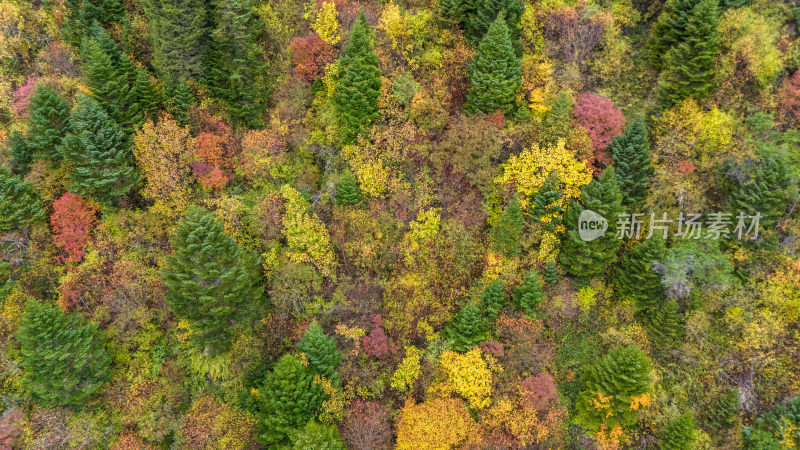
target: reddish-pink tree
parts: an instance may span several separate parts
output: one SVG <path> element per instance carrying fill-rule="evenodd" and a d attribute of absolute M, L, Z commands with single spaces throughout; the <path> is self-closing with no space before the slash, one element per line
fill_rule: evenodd
<path fill-rule="evenodd" d="M 361 343 L 362 347 L 367 355 L 379 358 L 383 357 L 389 350 L 387 335 L 386 337 L 382 324 L 382 319 L 380 314 L 377 314 L 373 319 L 373 327 L 369 334 L 362 338 Z"/>
<path fill-rule="evenodd" d="M 625 123 L 625 119 L 620 109 L 616 107 L 610 99 L 589 92 L 585 92 L 579 95 L 572 111 L 573 125 L 583 127 L 588 133 L 596 151 L 604 151 L 608 146 L 612 138 L 622 132 Z"/>
<path fill-rule="evenodd" d="M 15 116 L 23 118 L 27 116 L 31 100 L 34 93 L 37 81 L 37 77 L 34 75 L 29 75 L 25 83 L 19 86 L 12 94 L 12 110 Z"/>
<path fill-rule="evenodd" d="M 782 102 L 785 108 L 791 113 L 794 118 L 800 118 L 800 69 L 798 69 L 790 77 L 785 80 L 782 91 Z"/>
<path fill-rule="evenodd" d="M 63 262 L 80 262 L 84 254 L 84 248 L 88 241 L 90 232 L 97 222 L 95 209 L 79 196 L 68 192 L 53 203 L 54 211 L 50 217 L 50 221 L 55 245 L 65 251 L 66 255 L 61 257 Z"/>
<path fill-rule="evenodd" d="M 392 438 L 392 433 L 390 417 L 388 409 L 380 403 L 357 400 L 350 404 L 345 413 L 344 419 L 340 427 L 342 437 L 349 448 L 366 450 L 391 448 Z"/>
<path fill-rule="evenodd" d="M 547 409 L 551 403 L 556 401 L 558 397 L 557 389 L 553 377 L 548 373 L 543 373 L 537 376 L 529 376 L 521 382 L 521 392 L 523 400 L 529 404 L 534 409 L 538 411 L 543 411 Z"/>
<path fill-rule="evenodd" d="M 334 52 L 332 46 L 325 42 L 315 33 L 306 36 L 294 38 L 290 44 L 290 49 L 292 53 L 294 67 L 293 72 L 297 77 L 309 82 L 324 75 L 325 66 L 334 60 Z"/>

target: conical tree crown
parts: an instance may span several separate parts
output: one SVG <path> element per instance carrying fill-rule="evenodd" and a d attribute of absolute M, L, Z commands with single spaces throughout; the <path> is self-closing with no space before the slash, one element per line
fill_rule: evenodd
<path fill-rule="evenodd" d="M 342 205 L 355 205 L 360 203 L 362 193 L 355 177 L 349 173 L 345 173 L 341 178 L 336 190 L 336 202 Z"/>
<path fill-rule="evenodd" d="M 25 375 L 23 383 L 31 393 L 49 405 L 82 405 L 103 386 L 109 378 L 110 359 L 106 351 L 102 337 L 94 324 L 85 322 L 77 313 L 64 315 L 59 308 L 31 301 L 27 305 L 18 336 L 20 342 L 21 360 Z"/>
<path fill-rule="evenodd" d="M 28 134 L 28 144 L 33 158 L 57 161 L 62 159 L 57 150 L 64 137 L 69 129 L 69 123 L 70 105 L 62 96 L 51 87 L 43 83 L 39 83 L 31 100 L 30 107 L 30 128 Z"/>
<path fill-rule="evenodd" d="M 682 333 L 682 327 L 681 318 L 679 313 L 677 301 L 670 300 L 662 306 L 656 309 L 649 321 L 647 328 L 648 337 L 655 347 L 662 349 L 666 349 L 674 347 Z"/>
<path fill-rule="evenodd" d="M 505 289 L 502 282 L 499 280 L 493 280 L 486 288 L 481 297 L 480 305 L 480 309 L 486 317 L 488 323 L 493 326 L 497 319 L 504 309 L 506 304 L 505 293 Z"/>
<path fill-rule="evenodd" d="M 730 194 L 729 203 L 736 216 L 741 213 L 747 216 L 761 215 L 759 226 L 764 229 L 770 229 L 784 213 L 791 195 L 791 189 L 796 183 L 796 179 L 789 170 L 789 166 L 782 157 L 768 156 L 757 163 L 747 181 L 739 184 Z"/>
<path fill-rule="evenodd" d="M 696 432 L 694 422 L 694 416 L 690 413 L 685 413 L 675 419 L 671 420 L 661 434 L 659 448 L 665 450 L 688 450 L 692 448 L 696 438 Z"/>
<path fill-rule="evenodd" d="M 247 325 L 256 315 L 263 302 L 263 290 L 259 283 L 257 264 L 254 258 L 243 250 L 224 230 L 222 224 L 209 212 L 194 205 L 187 209 L 185 218 L 179 223 L 173 235 L 172 244 L 174 255 L 167 257 L 167 265 L 162 272 L 164 282 L 168 288 L 166 299 L 176 316 L 190 320 L 194 340 L 197 346 L 206 353 L 212 355 L 227 351 L 236 327 Z"/>
<path fill-rule="evenodd" d="M 336 369 L 341 360 L 341 353 L 338 349 L 334 338 L 325 334 L 323 330 L 315 320 L 308 328 L 298 343 L 298 350 L 305 354 L 309 363 L 309 367 L 329 380 L 333 382 L 338 382 L 338 375 Z"/>
<path fill-rule="evenodd" d="M 538 307 L 544 299 L 543 286 L 539 274 L 536 270 L 532 269 L 525 274 L 521 284 L 515 288 L 513 298 L 516 306 L 527 314 L 528 316 L 533 318 L 538 317 Z"/>
<path fill-rule="evenodd" d="M 520 62 L 515 53 L 504 16 L 501 12 L 493 22 L 479 44 L 477 53 L 470 65 L 470 86 L 467 97 L 468 112 L 489 114 L 500 110 L 506 113 L 511 112 L 515 109 L 516 95 L 521 86 L 521 69 Z"/>
<path fill-rule="evenodd" d="M 518 197 L 514 195 L 501 215 L 499 220 L 492 229 L 491 237 L 492 239 L 492 249 L 508 257 L 512 257 L 517 256 L 520 252 L 521 243 L 520 239 L 524 228 L 525 223 L 521 208 L 519 204 Z"/>
<path fill-rule="evenodd" d="M 21 228 L 25 228 L 38 221 L 44 219 L 45 214 L 39 198 L 31 184 L 14 175 L 5 168 L 0 167 L 0 231 L 8 231 Z"/>
<path fill-rule="evenodd" d="M 617 270 L 614 280 L 614 288 L 619 299 L 632 299 L 642 311 L 660 305 L 664 297 L 663 287 L 661 281 L 661 275 L 653 270 L 655 264 L 663 261 L 666 251 L 665 243 L 662 237 L 656 234 L 633 247 L 629 254 L 625 257 Z"/>
<path fill-rule="evenodd" d="M 632 207 L 638 204 L 646 197 L 652 169 L 647 129 L 643 115 L 638 117 L 632 121 L 623 134 L 613 138 L 608 150 L 615 165 L 615 172 L 620 190 L 622 194 L 622 204 L 626 207 Z"/>
<path fill-rule="evenodd" d="M 692 10 L 698 2 L 698 0 L 669 0 L 665 6 L 664 12 L 659 16 L 658 20 L 653 26 L 650 37 L 647 43 L 650 62 L 656 67 L 660 69 L 664 64 L 664 57 L 671 48 L 685 41 L 687 34 L 687 29 Z"/>
<path fill-rule="evenodd" d="M 208 9 L 207 2 L 200 0 L 147 0 L 142 3 L 150 26 L 150 38 L 156 71 L 161 77 L 183 79 L 197 79 L 202 73 L 202 64 L 206 53 L 211 31 L 208 26 Z"/>
<path fill-rule="evenodd" d="M 104 204 L 113 204 L 120 197 L 128 193 L 140 180 L 141 176 L 133 165 L 133 158 L 130 139 L 117 123 L 113 121 L 93 97 L 81 94 L 77 100 L 77 105 L 70 116 L 71 132 L 63 141 L 61 152 L 71 165 L 71 171 L 68 176 L 68 185 L 70 192 L 86 197 L 90 197 Z"/>
<path fill-rule="evenodd" d="M 463 352 L 472 348 L 486 338 L 486 334 L 480 309 L 475 303 L 466 303 L 448 326 L 446 332 L 447 336 L 451 341 L 451 346 L 455 351 Z"/>

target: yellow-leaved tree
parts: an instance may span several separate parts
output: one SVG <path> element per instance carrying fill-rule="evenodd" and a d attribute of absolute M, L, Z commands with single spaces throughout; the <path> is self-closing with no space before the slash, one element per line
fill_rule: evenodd
<path fill-rule="evenodd" d="M 400 450 L 413 449 L 443 449 L 456 448 L 472 444 L 477 444 L 480 437 L 480 428 L 470 414 L 468 409 L 462 400 L 453 398 L 436 398 L 417 405 L 412 399 L 407 400 L 397 422 L 397 436 L 396 449 Z"/>
<path fill-rule="evenodd" d="M 285 201 L 285 213 L 282 220 L 283 224 L 283 233 L 287 240 L 289 259 L 294 262 L 312 263 L 323 276 L 334 278 L 337 263 L 334 255 L 329 233 L 325 225 L 310 209 L 310 205 L 295 188 L 285 183 L 280 189 L 281 195 Z"/>
<path fill-rule="evenodd" d="M 315 21 L 312 26 L 322 40 L 331 45 L 337 44 L 341 38 L 339 28 L 339 24 L 337 20 L 337 11 L 334 1 L 328 1 L 323 3 Z"/>
<path fill-rule="evenodd" d="M 460 354 L 450 350 L 444 351 L 441 355 L 441 365 L 447 375 L 447 383 L 451 390 L 465 398 L 474 409 L 484 409 L 491 403 L 492 383 L 492 371 L 488 362 L 484 358 L 480 349 L 476 347 L 464 354 Z M 487 358 L 492 356 L 486 354 Z"/>

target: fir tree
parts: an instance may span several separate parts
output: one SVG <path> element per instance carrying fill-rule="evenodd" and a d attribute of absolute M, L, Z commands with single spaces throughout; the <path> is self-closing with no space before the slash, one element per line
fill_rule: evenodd
<path fill-rule="evenodd" d="M 514 195 L 501 215 L 498 221 L 493 227 L 491 233 L 492 249 L 502 254 L 507 257 L 513 257 L 519 255 L 521 248 L 521 235 L 523 231 L 525 223 L 523 215 L 516 195 Z"/>
<path fill-rule="evenodd" d="M 147 0 L 142 3 L 150 26 L 150 39 L 153 57 L 153 64 L 161 78 L 166 79 L 170 78 L 187 80 L 196 79 L 202 75 L 203 64 L 210 36 L 208 2 L 201 0 Z"/>
<path fill-rule="evenodd" d="M 493 327 L 497 319 L 504 309 L 506 304 L 505 293 L 505 289 L 502 282 L 499 280 L 493 280 L 486 288 L 481 296 L 480 305 L 480 309 L 484 314 L 489 326 Z"/>
<path fill-rule="evenodd" d="M 69 129 L 70 105 L 59 93 L 49 86 L 43 83 L 39 83 L 31 100 L 29 111 L 30 115 L 30 128 L 28 134 L 28 146 L 33 158 L 50 160 L 56 162 L 60 160 L 61 156 L 58 152 L 58 148 Z"/>
<path fill-rule="evenodd" d="M 501 12 L 492 24 L 480 42 L 476 55 L 470 64 L 470 86 L 467 96 L 467 111 L 471 113 L 481 112 L 485 114 L 494 113 L 499 110 L 508 113 L 513 112 L 515 107 L 516 95 L 521 86 L 521 69 L 520 62 L 515 53 L 504 17 Z"/>
<path fill-rule="evenodd" d="M 729 203 L 734 215 L 734 222 L 736 216 L 741 213 L 747 216 L 755 216 L 758 212 L 761 216 L 759 223 L 760 229 L 768 229 L 772 228 L 785 211 L 792 193 L 792 189 L 796 189 L 796 179 L 789 170 L 789 166 L 781 156 L 767 156 L 755 165 L 748 180 L 738 184 L 730 194 Z"/>
<path fill-rule="evenodd" d="M 739 411 L 739 394 L 738 389 L 734 388 L 729 390 L 724 394 L 715 399 L 708 411 L 707 416 L 710 427 L 715 430 L 722 431 L 728 430 L 732 428 Z"/>
<path fill-rule="evenodd" d="M 515 288 L 513 299 L 516 307 L 522 310 L 530 317 L 534 318 L 538 316 L 538 306 L 544 299 L 543 287 L 538 272 L 532 268 L 525 275 L 521 284 Z"/>
<path fill-rule="evenodd" d="M 694 416 L 690 413 L 685 413 L 680 416 L 668 422 L 660 437 L 659 447 L 664 450 L 691 450 L 696 439 L 696 432 L 694 422 Z"/>
<path fill-rule="evenodd" d="M 299 429 L 292 432 L 290 436 L 293 450 L 348 450 L 341 438 L 339 430 L 335 425 L 331 425 L 321 424 L 312 419 L 306 425 Z"/>
<path fill-rule="evenodd" d="M 541 142 L 545 145 L 555 145 L 559 139 L 568 139 L 572 128 L 571 125 L 572 120 L 571 116 L 575 99 L 566 91 L 561 91 L 556 97 L 552 106 L 543 117 L 541 127 Z"/>
<path fill-rule="evenodd" d="M 211 35 L 211 42 L 204 66 L 205 79 L 213 94 L 224 102 L 231 117 L 237 123 L 253 127 L 260 126 L 268 95 L 269 87 L 265 78 L 267 65 L 263 52 L 263 47 L 256 42 L 261 29 L 251 0 L 216 1 L 217 26 Z"/>
<path fill-rule="evenodd" d="M 665 58 L 666 68 L 662 73 L 659 82 L 659 100 L 666 108 L 674 105 L 687 98 L 704 99 L 712 93 L 715 87 L 715 63 L 719 52 L 718 39 L 719 14 L 716 0 L 702 0 L 692 10 L 686 30 L 686 39 L 669 50 Z"/>
<path fill-rule="evenodd" d="M 692 10 L 698 2 L 698 0 L 668 0 L 662 13 L 659 17 L 657 22 L 653 26 L 647 44 L 648 55 L 651 63 L 657 68 L 661 69 L 664 64 L 664 58 L 671 49 L 686 40 L 687 34 L 687 29 Z"/>
<path fill-rule="evenodd" d="M 381 86 L 379 61 L 370 41 L 369 29 L 364 14 L 360 13 L 352 27 L 349 42 L 344 48 L 342 56 L 338 61 L 340 77 L 335 90 L 333 99 L 339 119 L 342 142 L 346 144 L 354 142 L 358 136 L 366 131 L 378 117 L 378 100 Z"/>
<path fill-rule="evenodd" d="M 568 230 L 562 243 L 561 264 L 567 272 L 583 280 L 600 274 L 614 263 L 621 241 L 616 238 L 616 218 L 621 209 L 621 194 L 617 184 L 615 172 L 613 166 L 605 169 L 598 179 L 594 180 L 582 188 L 581 199 L 582 206 L 574 202 L 570 206 L 566 218 Z M 578 230 L 578 219 L 580 212 L 585 209 L 590 210 L 600 215 L 608 221 L 608 227 L 604 235 L 589 241 L 584 241 L 580 236 Z"/>
<path fill-rule="evenodd" d="M 484 325 L 484 321 L 479 307 L 474 303 L 471 302 L 464 305 L 458 313 L 448 325 L 446 329 L 446 336 L 451 341 L 450 345 L 452 349 L 460 352 L 464 352 L 473 348 L 481 341 L 486 340 L 486 331 Z"/>
<path fill-rule="evenodd" d="M 555 285 L 558 281 L 558 273 L 557 264 L 554 260 L 549 260 L 546 264 L 544 269 L 542 275 L 547 285 L 551 286 Z"/>
<path fill-rule="evenodd" d="M 341 354 L 336 345 L 334 338 L 326 335 L 315 320 L 308 328 L 298 343 L 298 350 L 304 353 L 308 359 L 309 367 L 329 380 L 333 382 L 338 382 L 338 375 L 336 369 L 341 360 Z"/>
<path fill-rule="evenodd" d="M 66 16 L 61 30 L 65 40 L 76 46 L 80 44 L 82 38 L 90 33 L 96 24 L 108 27 L 116 23 L 122 23 L 126 21 L 125 8 L 121 0 L 66 0 L 65 5 Z"/>
<path fill-rule="evenodd" d="M 275 447 L 284 442 L 293 430 L 304 425 L 318 413 L 325 398 L 322 388 L 314 382 L 314 373 L 302 363 L 300 359 L 290 354 L 285 354 L 277 362 L 270 373 L 266 376 L 263 384 L 258 390 L 258 409 L 263 421 L 265 431 L 260 436 L 261 441 L 268 446 Z"/>
<path fill-rule="evenodd" d="M 576 411 L 575 423 L 589 430 L 598 431 L 603 425 L 610 429 L 619 426 L 626 427 L 636 422 L 640 409 L 632 407 L 635 399 L 651 392 L 650 361 L 641 349 L 631 346 L 617 348 L 588 366 L 581 377 L 584 387 L 576 402 Z M 597 407 L 598 403 L 607 406 Z"/>
<path fill-rule="evenodd" d="M 194 94 L 188 83 L 184 81 L 168 78 L 164 85 L 166 100 L 166 109 L 180 125 L 185 125 L 187 121 L 189 109 L 196 101 Z"/>
<path fill-rule="evenodd" d="M 24 372 L 23 385 L 35 396 L 50 406 L 71 405 L 78 406 L 83 404 L 102 387 L 109 378 L 110 359 L 104 346 L 104 342 L 95 324 L 85 322 L 77 313 L 63 314 L 59 308 L 39 303 L 35 301 L 29 301 L 18 333 L 21 361 Z"/>
<path fill-rule="evenodd" d="M 22 180 L 4 168 L 0 166 L 0 231 L 8 231 L 27 227 L 45 217 L 39 198 L 31 184 Z"/>
<path fill-rule="evenodd" d="M 104 204 L 113 204 L 120 197 L 128 193 L 140 180 L 140 175 L 133 165 L 133 159 L 130 140 L 124 132 L 108 115 L 94 98 L 82 94 L 77 100 L 77 104 L 70 117 L 71 132 L 63 141 L 61 152 L 71 165 L 71 171 L 68 176 L 68 187 L 71 192 L 86 197 L 90 197 Z"/>
<path fill-rule="evenodd" d="M 20 175 L 24 175 L 28 173 L 30 169 L 30 165 L 33 159 L 33 151 L 27 140 L 23 134 L 15 130 L 11 132 L 7 145 L 8 152 L 11 157 L 11 164 L 13 173 Z"/>
<path fill-rule="evenodd" d="M 143 67 L 138 67 L 136 71 L 136 77 L 134 85 L 134 90 L 136 91 L 138 108 L 141 112 L 144 120 L 149 119 L 153 120 L 157 119 L 160 105 L 162 101 L 160 93 L 153 82 L 149 73 Z"/>
<path fill-rule="evenodd" d="M 344 173 L 336 187 L 336 200 L 338 204 L 345 205 L 355 205 L 361 202 L 361 197 L 362 193 L 355 177 L 349 173 Z"/>
<path fill-rule="evenodd" d="M 206 355 L 214 355 L 224 352 L 229 348 L 235 328 L 241 325 L 248 325 L 263 304 L 263 289 L 259 283 L 257 261 L 229 236 L 225 232 L 221 223 L 209 212 L 191 205 L 173 235 L 172 244 L 175 253 L 167 258 L 167 265 L 162 272 L 164 282 L 168 288 L 166 299 L 176 316 L 190 320 L 195 343 Z"/>
<path fill-rule="evenodd" d="M 615 172 L 620 190 L 622 194 L 622 203 L 624 207 L 631 208 L 640 203 L 647 195 L 650 178 L 652 173 L 651 158 L 647 130 L 643 116 L 638 116 L 628 126 L 623 134 L 613 138 L 608 150 L 615 165 Z"/>
<path fill-rule="evenodd" d="M 653 307 L 661 303 L 664 293 L 660 274 L 653 270 L 655 264 L 660 263 L 664 260 L 666 249 L 663 238 L 655 234 L 649 238 L 635 245 L 629 253 L 622 261 L 616 272 L 613 282 L 617 296 L 621 299 L 632 299 L 641 310 Z"/>
<path fill-rule="evenodd" d="M 682 329 L 681 318 L 678 309 L 678 303 L 674 300 L 669 300 L 662 306 L 658 308 L 652 313 L 647 326 L 647 331 L 648 339 L 653 343 L 656 348 L 663 349 L 671 348 L 675 346 L 682 333 Z"/>
<path fill-rule="evenodd" d="M 524 7 L 520 0 L 441 0 L 440 8 L 444 16 L 455 20 L 464 31 L 469 40 L 473 43 L 478 43 L 498 16 L 502 13 L 515 47 L 518 43 L 520 30 L 518 26 Z"/>

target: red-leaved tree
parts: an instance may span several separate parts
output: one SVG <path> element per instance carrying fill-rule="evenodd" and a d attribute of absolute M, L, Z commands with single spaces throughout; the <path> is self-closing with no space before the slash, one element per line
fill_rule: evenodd
<path fill-rule="evenodd" d="M 785 80 L 782 91 L 782 102 L 784 106 L 791 114 L 795 119 L 800 118 L 800 68 L 792 74 L 793 75 Z"/>
<path fill-rule="evenodd" d="M 97 222 L 95 209 L 78 195 L 67 192 L 53 203 L 54 211 L 50 217 L 50 222 L 53 233 L 54 244 L 67 254 L 61 257 L 62 262 L 80 262 L 84 254 L 84 248 L 89 240 L 89 234 Z"/>
<path fill-rule="evenodd" d="M 290 44 L 294 67 L 293 72 L 297 77 L 309 82 L 324 75 L 324 70 L 326 65 L 334 60 L 334 52 L 332 46 L 324 41 L 315 33 L 306 36 L 294 38 Z"/>
<path fill-rule="evenodd" d="M 383 328 L 381 315 L 377 314 L 373 319 L 373 327 L 369 334 L 362 338 L 361 343 L 362 347 L 367 355 L 378 358 L 382 358 L 389 350 L 388 339 Z"/>
<path fill-rule="evenodd" d="M 30 106 L 31 99 L 34 93 L 37 81 L 37 77 L 34 75 L 29 75 L 25 83 L 19 86 L 12 94 L 12 110 L 15 116 L 23 118 L 27 116 L 29 106 Z"/>
<path fill-rule="evenodd" d="M 622 132 L 625 122 L 625 118 L 619 108 L 609 99 L 590 92 L 584 92 L 578 96 L 572 112 L 573 119 L 573 125 L 583 127 L 590 136 L 595 150 L 602 151 L 608 147 L 612 138 Z"/>

